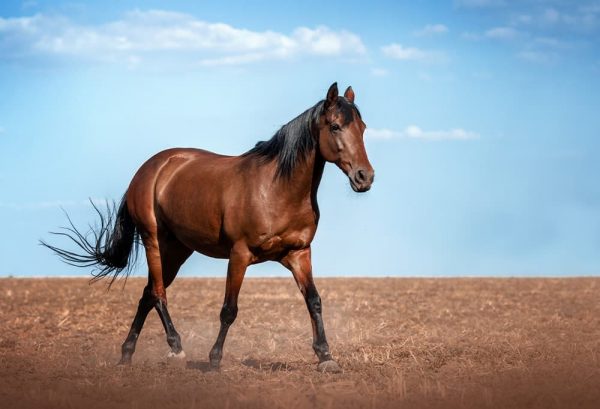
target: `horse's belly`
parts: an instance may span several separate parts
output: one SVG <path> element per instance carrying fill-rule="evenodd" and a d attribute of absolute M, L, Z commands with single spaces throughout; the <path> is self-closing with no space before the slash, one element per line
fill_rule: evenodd
<path fill-rule="evenodd" d="M 173 234 L 182 244 L 191 249 L 211 257 L 220 258 L 228 258 L 230 253 L 231 245 L 227 239 L 222 235 L 222 228 L 219 217 L 210 217 L 199 210 L 196 212 L 189 212 L 183 215 L 180 213 L 167 215 L 163 210 L 163 217 L 164 223 L 171 234 Z"/>
<path fill-rule="evenodd" d="M 217 258 L 228 259 L 230 255 L 231 250 L 231 246 L 227 245 L 214 244 L 184 243 L 187 246 L 195 251 L 205 255 L 213 258 Z"/>

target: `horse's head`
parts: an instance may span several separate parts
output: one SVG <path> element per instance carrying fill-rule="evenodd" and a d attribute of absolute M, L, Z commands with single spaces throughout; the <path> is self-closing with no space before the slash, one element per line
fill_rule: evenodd
<path fill-rule="evenodd" d="M 319 122 L 319 145 L 320 153 L 326 161 L 334 163 L 348 176 L 352 189 L 357 192 L 364 192 L 369 190 L 374 180 L 374 170 L 368 159 L 363 140 L 363 134 L 366 127 L 354 102 L 355 94 L 351 87 L 347 88 L 342 98 L 338 96 L 337 83 L 333 83 L 329 89 L 324 104 L 324 111 Z"/>

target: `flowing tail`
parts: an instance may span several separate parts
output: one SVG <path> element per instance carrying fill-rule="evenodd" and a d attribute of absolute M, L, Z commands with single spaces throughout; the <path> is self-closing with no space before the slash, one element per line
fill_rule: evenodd
<path fill-rule="evenodd" d="M 40 240 L 40 244 L 50 249 L 67 264 L 79 267 L 94 267 L 92 282 L 111 276 L 109 287 L 113 284 L 117 277 L 123 273 L 128 278 L 137 258 L 139 239 L 139 235 L 127 207 L 126 197 L 124 196 L 117 210 L 116 203 L 107 204 L 105 214 L 90 200 L 100 219 L 98 225 L 91 227 L 87 233 L 83 234 L 75 227 L 69 216 L 65 211 L 70 227 L 62 227 L 62 232 L 49 232 L 52 234 L 66 237 L 76 244 L 80 251 L 72 251 L 59 248 Z"/>

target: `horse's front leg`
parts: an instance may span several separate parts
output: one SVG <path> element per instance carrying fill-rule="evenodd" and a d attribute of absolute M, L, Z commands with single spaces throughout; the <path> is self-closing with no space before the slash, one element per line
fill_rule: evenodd
<path fill-rule="evenodd" d="M 219 333 L 214 345 L 209 353 L 210 365 L 212 369 L 218 369 L 222 358 L 222 352 L 224 343 L 229 329 L 237 317 L 238 308 L 237 303 L 240 290 L 246 270 L 251 261 L 252 255 L 245 244 L 234 245 L 234 247 L 231 252 L 228 267 L 225 296 L 220 315 L 220 320 L 221 324 Z"/>
<path fill-rule="evenodd" d="M 339 365 L 332 358 L 326 338 L 322 315 L 322 310 L 321 299 L 313 280 L 312 273 L 311 252 L 310 247 L 305 249 L 290 251 L 280 262 L 291 271 L 298 286 L 304 297 L 311 318 L 313 333 L 313 348 L 319 360 L 318 370 L 324 372 L 341 372 Z"/>

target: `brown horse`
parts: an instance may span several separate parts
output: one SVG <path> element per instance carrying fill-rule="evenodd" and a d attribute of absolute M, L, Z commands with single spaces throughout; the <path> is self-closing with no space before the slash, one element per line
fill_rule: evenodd
<path fill-rule="evenodd" d="M 311 245 L 319 220 L 317 192 L 326 161 L 334 163 L 348 176 L 352 189 L 357 192 L 369 191 L 374 178 L 374 171 L 368 159 L 363 142 L 363 134 L 366 127 L 354 102 L 355 94 L 350 86 L 340 98 L 335 82 L 328 90 L 326 98 L 283 126 L 270 140 L 257 143 L 253 149 L 237 157 L 225 156 L 198 149 L 171 149 L 158 153 L 142 165 L 134 177 L 117 211 L 114 207 L 106 219 L 99 211 L 101 223 L 90 242 L 90 235 L 82 235 L 71 225 L 63 235 L 72 239 L 86 253 L 82 255 L 43 243 L 69 263 L 81 266 L 96 266 L 95 279 L 112 275 L 112 282 L 122 272 L 129 273 L 139 236 L 145 249 L 149 272 L 148 279 L 129 333 L 122 347 L 121 364 L 130 364 L 136 343 L 148 313 L 153 307 L 157 310 L 165 330 L 172 357 L 185 358 L 179 336 L 168 313 L 166 289 L 174 280 L 180 267 L 194 251 L 213 257 L 229 259 L 224 301 L 220 315 L 221 328 L 209 356 L 211 368 L 218 368 L 222 357 L 222 349 L 229 328 L 236 318 L 238 294 L 248 265 L 270 260 L 277 261 L 290 270 L 306 302 L 313 328 L 313 348 L 319 360 L 318 370 L 335 372 L 340 370 L 330 354 L 322 318 L 321 300 L 312 278 Z"/>

